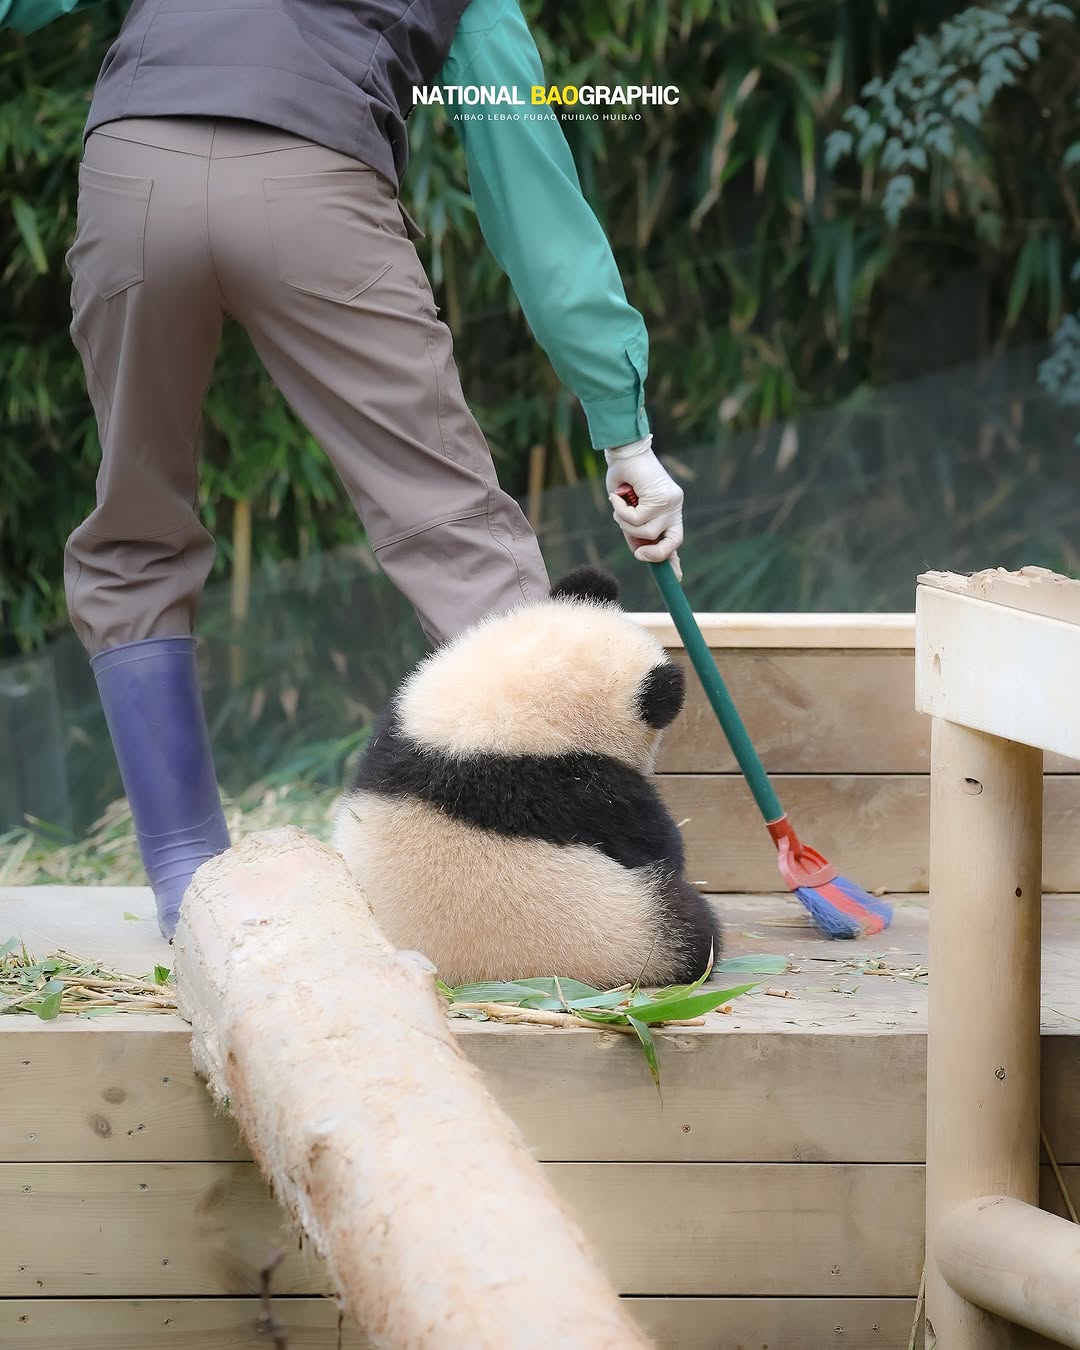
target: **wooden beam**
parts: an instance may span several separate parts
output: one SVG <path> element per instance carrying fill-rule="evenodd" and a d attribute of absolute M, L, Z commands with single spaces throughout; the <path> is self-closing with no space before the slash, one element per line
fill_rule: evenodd
<path fill-rule="evenodd" d="M 549 1181 L 574 1213 L 620 1293 L 644 1297 L 916 1297 L 923 1260 L 924 1168 L 914 1164 L 552 1164 L 543 1165 Z M 283 1241 L 289 1252 L 274 1277 L 274 1289 L 283 1297 L 327 1294 L 331 1284 L 308 1244 L 301 1251 L 252 1163 L 144 1163 L 0 1165 L 0 1215 L 6 1239 L 0 1253 L 0 1297 L 35 1298 L 237 1297 L 257 1294 L 260 1269 Z M 1063 1214 L 1053 1172 L 1045 1166 L 1040 1179 L 1043 1208 Z M 1071 1192 L 1080 1197 L 1080 1167 L 1062 1169 Z"/>
<path fill-rule="evenodd" d="M 930 777 L 911 775 L 775 775 L 774 784 L 800 836 L 866 889 L 925 894 L 928 888 Z M 662 775 L 656 784 L 683 831 L 691 880 L 704 882 L 702 889 L 719 894 L 773 892 L 781 888 L 773 848 L 742 777 L 714 775 Z M 1044 890 L 1048 893 L 1080 891 L 1080 775 L 1047 777 L 1045 793 Z"/>
<path fill-rule="evenodd" d="M 1076 696 L 1075 672 L 1080 666 L 1080 622 L 1065 621 L 922 585 L 917 590 L 916 709 L 933 717 L 1075 759 L 1080 757 L 1080 700 Z"/>
<path fill-rule="evenodd" d="M 767 770 L 772 774 L 929 773 L 930 718 L 915 710 L 914 653 L 909 650 L 786 650 L 716 649 L 713 655 Z M 657 770 L 662 773 L 736 773 L 735 763 L 720 727 L 683 652 L 676 650 L 672 656 L 687 669 L 687 695 L 684 709 L 662 738 Z M 1046 762 L 1047 773 L 1077 773 L 1080 763 L 1054 754 Z"/>
<path fill-rule="evenodd" d="M 1006 607 L 1080 624 L 1080 580 L 1068 578 L 1041 567 L 1028 566 L 1013 572 L 1003 568 L 988 569 L 967 575 L 936 571 L 928 572 L 918 577 L 918 584 Z"/>
<path fill-rule="evenodd" d="M 935 1251 L 938 1265 L 952 1289 L 969 1302 L 1023 1328 L 1051 1339 L 1054 1343 L 1080 1350 L 1080 1226 L 1006 1196 L 985 1196 L 958 1206 L 939 1222 Z M 1002 1343 L 1015 1344 L 1006 1336 Z"/>
<path fill-rule="evenodd" d="M 775 614 L 771 613 L 723 614 L 700 613 L 695 616 L 709 646 L 714 648 L 799 649 L 891 649 L 912 650 L 914 645 L 914 615 L 906 613 L 864 614 Z M 668 615 L 650 612 L 631 614 L 632 618 L 650 631 L 666 646 L 677 648 L 684 645 Z"/>
<path fill-rule="evenodd" d="M 544 1164 L 543 1173 L 582 1228 L 618 1292 L 645 1297 L 690 1296 L 915 1297 L 922 1263 L 923 1168 L 915 1164 Z M 301 1251 L 253 1163 L 145 1163 L 0 1165 L 0 1218 L 6 1238 L 0 1256 L 0 1297 L 156 1297 L 253 1295 L 259 1288 L 259 1270 L 282 1243 L 288 1252 L 273 1281 L 282 1296 L 329 1293 L 332 1283 L 307 1242 Z M 466 1238 L 465 1219 L 455 1214 L 459 1243 Z M 572 1336 L 556 1345 L 579 1346 Z M 1076 1168 L 1065 1173 L 1075 1186 Z"/>
<path fill-rule="evenodd" d="M 663 1079 L 663 1104 L 652 1087 L 638 1045 L 624 1038 L 582 1029 L 564 1032 L 453 1022 L 460 1047 L 540 1160 L 633 1162 L 922 1162 L 925 1142 L 925 1027 L 889 1031 L 852 1015 L 866 1005 L 863 998 L 834 995 L 837 1023 L 830 1027 L 732 1031 L 733 1017 L 713 1019 L 714 1030 L 691 1028 L 656 1032 Z M 153 1029 L 130 1029 L 115 1017 L 104 1034 L 101 1022 L 66 1021 L 45 1026 L 35 1019 L 8 1017 L 0 1034 L 0 1162 L 246 1161 L 250 1156 L 230 1119 L 216 1111 L 191 1066 L 190 1032 L 179 1020 L 166 1019 Z M 1055 1068 L 1046 1080 L 1062 1163 L 1080 1163 L 1080 1037 L 1053 1036 L 1045 1044 Z M 803 1002 L 762 998 L 764 1005 L 803 1009 Z"/>
<path fill-rule="evenodd" d="M 455 1026 L 462 1049 L 541 1161 L 863 1163 L 925 1161 L 925 1017 L 912 1016 L 896 1030 L 882 1029 L 881 1022 L 900 1022 L 901 1013 L 868 1014 L 865 1006 L 872 989 L 893 981 L 821 973 L 808 963 L 807 979 L 857 991 L 852 995 L 832 994 L 834 1021 L 821 1027 L 807 1024 L 807 1000 L 760 998 L 759 1007 L 783 1010 L 795 1023 L 766 1030 L 728 1029 L 735 1017 L 714 1019 L 713 1028 L 657 1032 L 664 1087 L 663 1105 L 652 1089 L 636 1046 L 602 1032 L 558 1032 L 467 1023 Z M 189 1030 L 167 1018 L 153 1032 L 128 1028 L 116 1017 L 104 1035 L 99 1024 L 67 1020 L 44 1027 L 34 1019 L 8 1017 L 0 1038 L 0 1163 L 246 1161 L 250 1156 L 230 1120 L 216 1111 L 191 1068 Z M 1049 1033 L 1042 1038 L 1042 1120 L 1059 1162 L 1080 1165 L 1080 1036 Z M 1061 985 L 1078 978 L 1065 969 Z"/>
<path fill-rule="evenodd" d="M 833 1342 L 847 1350 L 907 1350 L 913 1299 L 804 1298 L 667 1298 L 624 1300 L 630 1312 L 662 1350 L 741 1350 L 766 1344 L 788 1350 L 819 1350 Z M 0 1344 L 16 1350 L 135 1350 L 161 1345 L 169 1350 L 268 1350 L 268 1338 L 255 1329 L 260 1305 L 253 1299 L 60 1300 L 56 1299 L 0 1300 Z M 329 1299 L 275 1298 L 274 1318 L 286 1328 L 289 1350 L 337 1350 L 337 1310 Z M 371 1343 L 349 1324 L 344 1325 L 339 1350 L 372 1350 Z"/>
<path fill-rule="evenodd" d="M 585 1350 L 645 1350 L 647 1343 L 618 1300 L 572 1218 L 454 1040 L 427 958 L 388 945 L 341 857 L 298 829 L 251 835 L 200 869 L 186 895 L 175 943 L 180 1012 L 192 1022 L 194 1061 L 217 1101 L 227 1103 L 274 1194 L 326 1265 L 333 1293 L 384 1350 L 532 1350 L 573 1343 Z M 192 1256 L 203 1260 L 215 1229 L 216 1198 L 204 1197 Z"/>
<path fill-rule="evenodd" d="M 715 651 L 725 682 L 769 773 L 927 773 L 929 768 L 929 720 L 914 710 L 914 658 L 909 650 L 766 652 L 751 650 Z M 660 773 L 736 773 L 736 764 L 715 716 L 683 652 L 672 653 L 687 670 L 687 699 L 683 710 L 662 738 L 658 766 Z"/>
<path fill-rule="evenodd" d="M 271 1339 L 256 1328 L 262 1311 L 260 1301 L 254 1298 L 68 1299 L 0 1299 L 0 1344 L 7 1350 L 146 1350 L 150 1347 L 176 1350 L 271 1350 Z M 273 1317 L 285 1330 L 288 1350 L 375 1350 L 370 1341 L 349 1322 L 344 1325 L 338 1342 L 338 1311 L 329 1298 L 273 1297 Z"/>
<path fill-rule="evenodd" d="M 1042 752 L 945 722 L 934 721 L 932 747 L 930 970 L 927 1082 L 926 1297 L 927 1344 L 946 1350 L 1012 1350 L 1016 1343 L 1007 1325 L 961 1297 L 950 1284 L 937 1257 L 943 1222 L 957 1205 L 976 1196 L 999 1193 L 1037 1204 L 1039 1184 L 1040 873 L 1042 804 Z"/>

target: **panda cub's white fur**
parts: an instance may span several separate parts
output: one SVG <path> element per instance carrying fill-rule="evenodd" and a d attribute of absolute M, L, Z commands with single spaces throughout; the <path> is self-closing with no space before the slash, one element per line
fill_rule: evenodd
<path fill-rule="evenodd" d="M 681 837 L 650 781 L 660 734 L 683 704 L 683 675 L 658 643 L 618 607 L 613 579 L 582 568 L 554 587 L 551 597 L 487 619 L 428 656 L 403 684 L 382 716 L 335 817 L 333 841 L 366 893 L 377 921 L 392 944 L 426 953 L 447 983 L 561 975 L 606 988 L 639 978 L 654 984 L 694 979 L 720 949 L 720 928 L 711 908 L 685 879 Z"/>

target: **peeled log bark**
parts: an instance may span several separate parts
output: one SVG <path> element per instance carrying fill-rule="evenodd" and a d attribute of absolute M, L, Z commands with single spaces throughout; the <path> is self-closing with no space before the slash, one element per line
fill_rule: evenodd
<path fill-rule="evenodd" d="M 648 1344 L 625 1311 L 510 1121 L 495 1104 L 450 1032 L 427 959 L 389 946 L 339 855 L 298 830 L 290 828 L 253 836 L 200 868 L 184 902 L 175 947 L 181 1013 L 192 1023 L 194 1060 L 216 1100 L 228 1099 L 231 1111 L 276 1195 L 323 1258 L 340 1301 L 377 1346 L 392 1350 L 546 1350 L 647 1350 Z"/>

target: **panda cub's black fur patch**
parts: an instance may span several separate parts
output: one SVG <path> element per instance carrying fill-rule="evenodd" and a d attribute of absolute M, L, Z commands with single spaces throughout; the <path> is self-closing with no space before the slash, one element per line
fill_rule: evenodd
<path fill-rule="evenodd" d="M 614 577 L 604 571 L 588 566 L 582 566 L 572 570 L 551 588 L 551 598 L 576 598 L 608 603 L 618 603 L 619 597 L 618 583 Z"/>
<path fill-rule="evenodd" d="M 415 742 L 401 724 L 393 704 L 383 714 L 355 772 L 350 790 L 427 802 L 456 820 L 508 837 L 543 840 L 558 845 L 589 844 L 625 868 L 660 865 L 678 874 L 684 866 L 682 836 L 651 781 L 633 768 L 610 757 L 587 752 L 572 752 L 556 755 L 511 755 L 455 756 Z"/>

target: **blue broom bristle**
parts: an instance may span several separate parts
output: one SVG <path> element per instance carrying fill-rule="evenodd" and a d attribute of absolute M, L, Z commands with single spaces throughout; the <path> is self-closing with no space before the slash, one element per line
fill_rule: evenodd
<path fill-rule="evenodd" d="M 869 911 L 884 918 L 886 928 L 891 924 L 893 913 L 893 907 L 881 898 L 874 896 L 845 876 L 838 875 L 831 883 L 852 899 Z"/>
<path fill-rule="evenodd" d="M 822 891 L 832 887 L 852 903 L 884 920 L 884 926 L 888 927 L 892 918 L 892 906 L 873 896 L 848 878 L 838 876 L 821 888 L 799 887 L 794 893 L 808 911 L 816 927 L 826 936 L 833 939 L 852 939 L 864 935 L 865 927 L 858 914 L 850 914 L 836 907 Z"/>
<path fill-rule="evenodd" d="M 857 919 L 839 911 L 819 894 L 814 887 L 799 887 L 793 892 L 808 911 L 816 927 L 827 937 L 837 939 L 852 939 L 862 936 L 863 928 Z"/>

